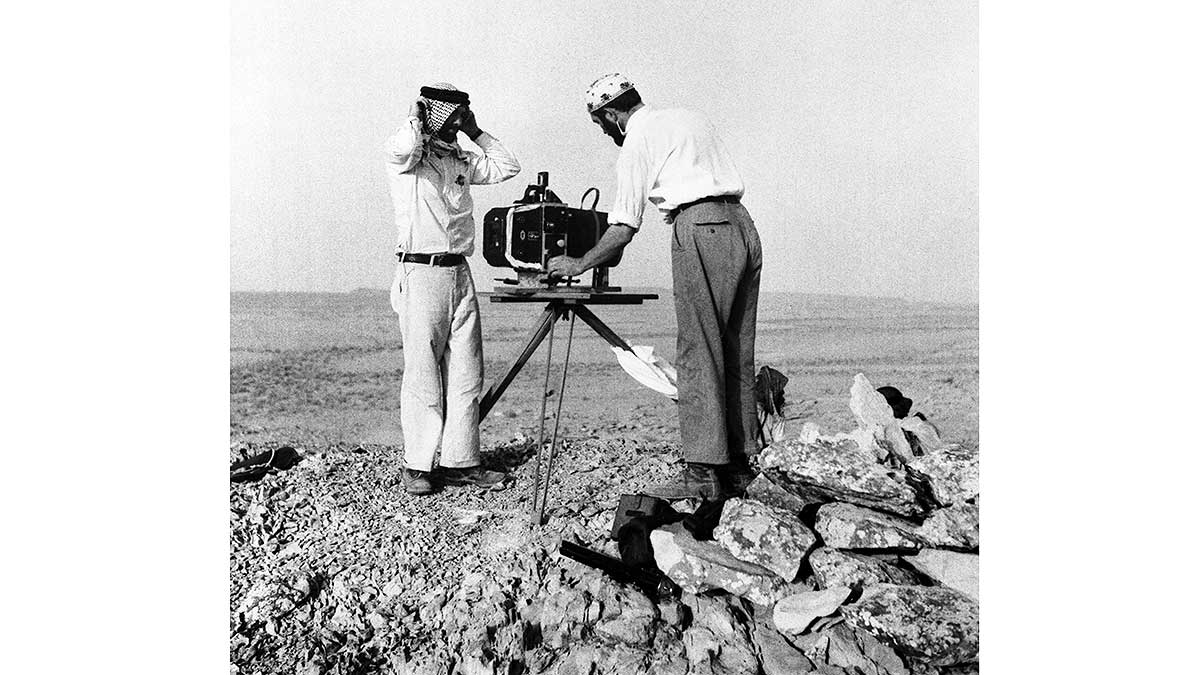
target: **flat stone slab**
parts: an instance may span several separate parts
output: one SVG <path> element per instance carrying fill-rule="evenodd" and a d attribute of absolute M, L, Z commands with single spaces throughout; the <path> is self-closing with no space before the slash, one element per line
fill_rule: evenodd
<path fill-rule="evenodd" d="M 918 526 L 893 516 L 850 504 L 834 503 L 822 506 L 817 513 L 816 529 L 826 546 L 842 549 L 873 550 L 915 550 L 923 547 L 926 543 L 917 533 Z"/>
<path fill-rule="evenodd" d="M 651 531 L 651 542 L 658 568 L 684 590 L 692 594 L 714 589 L 721 589 L 760 605 L 771 605 L 785 584 L 779 577 L 764 567 L 738 559 L 714 541 L 697 541 L 678 523 Z"/>
<path fill-rule="evenodd" d="M 823 590 L 813 591 L 804 591 L 783 597 L 776 603 L 772 613 L 772 618 L 776 629 L 785 634 L 803 634 L 816 619 L 827 616 L 835 612 L 850 595 L 851 589 L 847 587 L 832 587 Z"/>
<path fill-rule="evenodd" d="M 893 646 L 903 654 L 920 658 L 935 666 L 949 666 L 977 661 L 979 648 L 979 619 L 977 601 L 951 588 L 884 584 L 878 584 L 865 589 L 857 602 L 842 607 L 840 611 L 848 623 L 869 632 L 882 641 Z"/>
<path fill-rule="evenodd" d="M 809 554 L 809 563 L 813 571 L 813 578 L 818 588 L 822 589 L 834 586 L 863 587 L 881 583 L 916 585 L 919 579 L 910 571 L 893 566 L 872 557 L 828 547 L 820 547 Z"/>
<path fill-rule="evenodd" d="M 760 502 L 798 515 L 804 507 L 812 503 L 822 503 L 818 501 L 809 501 L 777 484 L 765 473 L 761 473 L 746 487 L 746 497 Z"/>
<path fill-rule="evenodd" d="M 922 515 L 926 510 L 912 487 L 907 484 L 904 472 L 889 468 L 879 463 L 874 454 L 864 450 L 852 439 L 817 438 L 809 442 L 799 438 L 783 440 L 764 449 L 760 455 L 760 465 L 775 483 L 810 502 L 842 501 L 906 516 Z"/>
<path fill-rule="evenodd" d="M 714 539 L 738 559 L 763 566 L 777 574 L 784 582 L 796 580 L 802 561 L 817 542 L 817 536 L 795 514 L 748 499 L 732 498 L 725 503 L 719 523 L 713 533 Z"/>
<path fill-rule="evenodd" d="M 944 506 L 961 503 L 979 496 L 979 457 L 976 449 L 957 445 L 947 445 L 938 450 L 916 458 L 907 463 L 908 469 L 927 479 L 932 491 L 933 498 L 940 504 Z"/>
<path fill-rule="evenodd" d="M 964 594 L 979 602 L 979 556 L 975 554 L 963 553 L 933 549 L 924 549 L 915 556 L 905 557 L 906 561 L 922 573 L 944 585 Z"/>
<path fill-rule="evenodd" d="M 931 513 L 917 530 L 917 534 L 931 546 L 960 548 L 974 550 L 979 549 L 979 506 L 969 503 L 960 503 L 951 506 L 935 510 Z"/>

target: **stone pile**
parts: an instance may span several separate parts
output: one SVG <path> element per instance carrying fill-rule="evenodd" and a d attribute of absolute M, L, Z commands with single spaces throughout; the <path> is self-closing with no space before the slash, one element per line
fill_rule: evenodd
<path fill-rule="evenodd" d="M 234 544 L 274 550 L 248 584 L 232 593 L 231 651 L 241 663 L 261 662 L 282 643 L 293 651 L 274 668 L 233 668 L 231 672 L 388 673 L 423 675 L 546 673 L 565 675 L 741 675 L 807 673 L 830 675 L 924 675 L 978 672 L 978 461 L 975 449 L 943 443 L 933 428 L 887 418 L 872 386 L 860 374 L 850 395 L 858 426 L 848 433 L 825 434 L 811 424 L 765 449 L 757 460 L 760 473 L 742 497 L 727 501 L 711 540 L 698 541 L 678 523 L 650 533 L 657 565 L 683 590 L 682 597 L 655 600 L 556 553 L 564 538 L 616 555 L 615 542 L 607 541 L 612 509 L 584 499 L 575 517 L 556 520 L 566 529 L 535 532 L 515 529 L 495 552 L 455 549 L 442 541 L 459 516 L 393 512 L 417 534 L 399 538 L 384 558 L 365 560 L 367 527 L 386 528 L 319 491 L 310 478 L 359 485 L 372 468 L 365 453 L 311 459 L 276 482 L 236 489 Z M 347 554 L 327 564 L 297 551 L 322 551 L 317 542 L 331 534 L 345 538 Z M 286 538 L 298 519 L 323 523 L 301 545 Z M 440 577 L 456 558 L 463 572 L 452 585 Z M 417 545 L 446 554 L 446 560 L 425 561 L 413 547 Z"/>
<path fill-rule="evenodd" d="M 910 673 L 965 672 L 976 667 L 978 655 L 978 451 L 942 442 L 935 428 L 922 419 L 896 420 L 884 397 L 860 374 L 851 389 L 850 406 L 859 426 L 850 432 L 828 435 L 808 424 L 794 437 L 776 441 L 757 458 L 761 472 L 742 498 L 728 500 L 712 541 L 697 541 L 675 525 L 651 533 L 657 565 L 691 597 L 737 597 L 743 604 L 763 673 Z M 735 667 L 695 669 L 688 672 L 744 672 Z"/>
<path fill-rule="evenodd" d="M 657 566 L 683 590 L 682 598 L 656 601 L 548 550 L 546 579 L 531 579 L 523 599 L 517 583 L 490 604 L 453 598 L 463 616 L 490 612 L 497 620 L 471 623 L 470 635 L 451 641 L 448 660 L 409 669 L 414 673 L 500 673 L 722 675 L 817 673 L 828 675 L 924 675 L 978 672 L 978 453 L 936 440 L 936 430 L 919 440 L 893 419 L 882 419 L 886 404 L 860 374 L 850 397 L 860 426 L 851 432 L 826 436 L 813 426 L 798 436 L 775 442 L 758 457 L 760 472 L 743 497 L 727 501 L 711 540 L 698 541 L 678 522 L 650 533 Z M 594 539 L 585 543 L 601 549 L 607 545 Z"/>

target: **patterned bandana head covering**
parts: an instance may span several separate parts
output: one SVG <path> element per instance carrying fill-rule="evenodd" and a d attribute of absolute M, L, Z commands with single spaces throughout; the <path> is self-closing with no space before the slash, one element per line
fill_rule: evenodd
<path fill-rule="evenodd" d="M 427 116 L 429 132 L 435 134 L 439 132 L 444 124 L 460 106 L 469 104 L 469 96 L 449 83 L 437 83 L 421 88 L 421 95 L 427 106 Z"/>
<path fill-rule="evenodd" d="M 612 73 L 601 76 L 590 85 L 585 94 L 585 99 L 589 113 L 594 113 L 608 104 L 614 99 L 626 92 L 635 88 L 632 82 L 624 76 L 618 73 Z"/>
<path fill-rule="evenodd" d="M 442 82 L 422 87 L 420 92 L 426 108 L 426 130 L 429 135 L 426 141 L 427 148 L 440 157 L 458 150 L 457 142 L 446 142 L 436 136 L 445 124 L 460 107 L 469 104 L 469 96 L 465 92 L 461 92 L 451 84 Z"/>

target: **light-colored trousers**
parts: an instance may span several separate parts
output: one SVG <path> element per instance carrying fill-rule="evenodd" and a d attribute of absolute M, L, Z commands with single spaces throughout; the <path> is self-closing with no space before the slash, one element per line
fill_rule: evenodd
<path fill-rule="evenodd" d="M 405 465 L 411 470 L 431 471 L 440 447 L 440 466 L 455 468 L 469 467 L 481 464 L 479 448 L 479 402 L 483 381 L 482 339 L 478 304 L 469 266 L 440 267 L 411 263 L 399 264 L 391 291 L 391 303 L 399 318 L 404 362 L 401 390 L 401 424 L 403 432 Z"/>

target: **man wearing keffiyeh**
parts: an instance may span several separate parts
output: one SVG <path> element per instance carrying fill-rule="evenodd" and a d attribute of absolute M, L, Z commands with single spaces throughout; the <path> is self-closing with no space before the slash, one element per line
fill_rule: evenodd
<path fill-rule="evenodd" d="M 482 468 L 479 444 L 479 402 L 483 381 L 482 341 L 477 299 L 467 258 L 473 253 L 475 230 L 470 185 L 500 183 L 521 171 L 516 159 L 500 142 L 479 128 L 467 94 L 444 82 L 421 88 L 420 97 L 411 104 L 408 117 L 387 141 L 387 172 L 396 215 L 398 263 L 391 291 L 391 302 L 400 322 L 404 362 L 401 390 L 401 423 L 404 439 L 403 484 L 411 495 L 431 494 L 434 481 L 449 485 L 473 484 L 485 487 L 501 486 L 506 475 Z M 460 147 L 456 137 L 461 130 L 481 149 L 482 153 Z"/>

